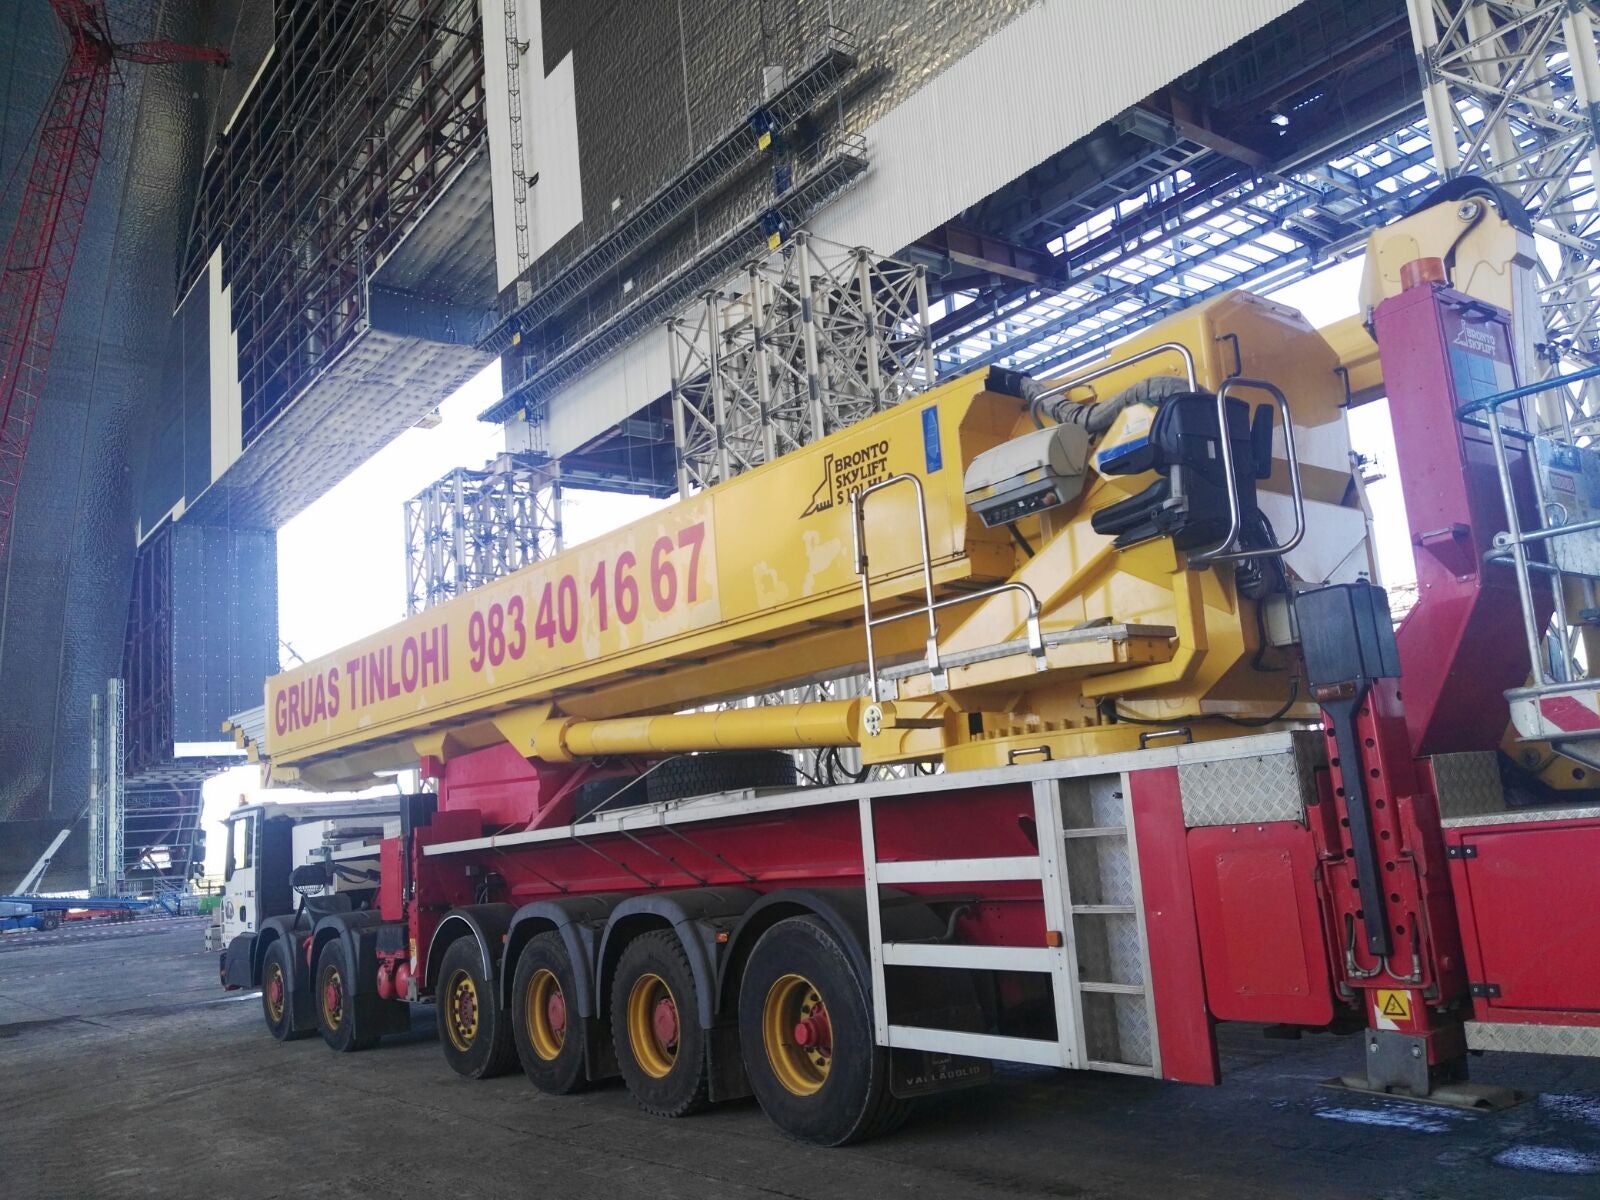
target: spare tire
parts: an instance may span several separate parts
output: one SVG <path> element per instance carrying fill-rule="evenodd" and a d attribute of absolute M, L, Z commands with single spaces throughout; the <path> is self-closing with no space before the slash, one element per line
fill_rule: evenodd
<path fill-rule="evenodd" d="M 644 783 L 640 778 L 623 775 L 610 775 L 586 781 L 574 790 L 574 819 L 580 820 L 588 815 L 619 808 L 646 804 L 648 800 Z"/>
<path fill-rule="evenodd" d="M 655 804 L 719 792 L 757 788 L 791 788 L 796 785 L 797 775 L 794 759 L 787 753 L 779 751 L 731 751 L 694 754 L 666 761 L 644 777 L 648 800 Z"/>

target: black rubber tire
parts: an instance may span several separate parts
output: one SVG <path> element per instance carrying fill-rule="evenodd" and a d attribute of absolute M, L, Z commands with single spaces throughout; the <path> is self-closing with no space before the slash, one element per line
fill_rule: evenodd
<path fill-rule="evenodd" d="M 519 955 L 513 982 L 511 1006 L 512 1025 L 517 1056 L 528 1079 L 542 1092 L 557 1095 L 569 1094 L 581 1090 L 587 1083 L 584 1067 L 585 1028 L 583 1019 L 576 1011 L 577 988 L 572 964 L 564 941 L 558 932 L 549 931 L 533 937 Z M 567 1005 L 566 1029 L 558 1053 L 552 1058 L 545 1058 L 536 1047 L 530 1024 L 528 997 L 535 975 L 542 970 L 547 971 L 553 976 Z"/>
<path fill-rule="evenodd" d="M 283 1041 L 296 1040 L 310 1035 L 310 1030 L 295 1030 L 294 1025 L 294 998 L 288 982 L 292 977 L 291 949 L 288 943 L 279 937 L 269 946 L 263 961 L 261 981 L 263 1017 L 269 1031 L 276 1040 Z M 269 999 L 271 976 L 274 971 L 279 973 L 283 987 L 281 1012 L 275 1021 Z"/>
<path fill-rule="evenodd" d="M 56 910 L 48 910 L 41 914 L 41 931 L 49 932 L 59 929 L 61 922 L 61 913 Z"/>
<path fill-rule="evenodd" d="M 777 787 L 795 787 L 797 778 L 795 761 L 789 754 L 779 751 L 725 751 L 690 755 L 666 761 L 645 777 L 646 791 L 650 803 L 663 803 L 706 794 L 750 788 Z"/>
<path fill-rule="evenodd" d="M 588 781 L 574 790 L 574 818 L 580 820 L 591 814 L 648 803 L 646 784 L 637 777 L 614 775 Z"/>
<path fill-rule="evenodd" d="M 438 1015 L 439 1040 L 447 1062 L 456 1073 L 466 1078 L 483 1079 L 507 1073 L 518 1064 L 512 1039 L 509 1014 L 499 1005 L 494 985 L 485 978 L 480 950 L 474 937 L 464 936 L 451 943 L 443 957 L 437 979 L 435 998 Z M 477 998 L 475 1031 L 470 1037 L 452 1032 L 451 1014 L 446 1010 L 458 981 L 458 975 L 470 979 L 473 992 Z M 455 1040 L 458 1035 L 463 1039 L 461 1045 Z"/>
<path fill-rule="evenodd" d="M 317 969 L 313 981 L 313 999 L 317 1015 L 317 1028 L 325 1043 L 336 1052 L 351 1052 L 369 1049 L 377 1043 L 377 1036 L 362 1032 L 358 1002 L 350 991 L 353 975 L 342 940 L 336 936 L 326 943 L 317 958 Z M 341 1001 L 338 1009 L 336 1022 L 330 1022 L 325 993 L 335 972 L 338 972 Z"/>
<path fill-rule="evenodd" d="M 658 930 L 638 936 L 624 949 L 613 980 L 611 1011 L 612 1037 L 619 1070 L 631 1094 L 643 1109 L 658 1116 L 681 1117 L 702 1110 L 708 1105 L 708 1078 L 705 1031 L 700 1027 L 696 989 L 692 969 L 675 932 Z M 629 1001 L 636 980 L 653 973 L 666 985 L 678 1013 L 677 1045 L 670 1067 L 664 1075 L 654 1075 L 641 1064 L 629 1034 Z"/>
<path fill-rule="evenodd" d="M 741 978 L 738 1007 L 740 1037 L 747 1077 L 764 1112 L 789 1138 L 829 1148 L 877 1137 L 894 1130 L 910 1112 L 910 1103 L 895 1097 L 889 1087 L 890 1051 L 874 1044 L 869 987 L 858 976 L 832 931 L 815 917 L 795 917 L 777 923 L 763 935 L 751 953 Z M 819 1090 L 807 1096 L 798 1095 L 780 1082 L 766 1048 L 763 1033 L 763 1012 L 768 993 L 783 976 L 799 974 L 813 984 L 825 1003 L 832 1032 L 833 1055 Z"/>

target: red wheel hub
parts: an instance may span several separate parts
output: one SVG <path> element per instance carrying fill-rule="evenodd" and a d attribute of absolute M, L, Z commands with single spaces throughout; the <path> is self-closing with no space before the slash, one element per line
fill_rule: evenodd
<path fill-rule="evenodd" d="M 268 985 L 268 995 L 269 1001 L 275 1009 L 283 1004 L 283 982 L 280 975 L 274 974 Z"/>
<path fill-rule="evenodd" d="M 679 1031 L 678 1018 L 675 1005 L 671 999 L 663 997 L 656 1002 L 652 1014 L 652 1027 L 657 1038 L 663 1046 L 670 1047 L 677 1043 Z"/>
<path fill-rule="evenodd" d="M 476 1004 L 474 994 L 464 990 L 458 995 L 457 1006 L 457 1012 L 462 1025 L 469 1026 L 475 1023 L 475 1012 Z"/>
<path fill-rule="evenodd" d="M 825 1053 L 831 1052 L 831 1028 L 826 1011 L 822 1004 L 818 1003 L 809 1015 L 797 1023 L 793 1033 L 795 1044 L 803 1048 L 814 1048 Z"/>
<path fill-rule="evenodd" d="M 326 983 L 323 998 L 325 1010 L 331 1015 L 337 1016 L 342 1010 L 342 989 L 336 979 Z"/>
<path fill-rule="evenodd" d="M 556 990 L 550 996 L 546 1005 L 546 1018 L 552 1032 L 559 1034 L 564 1032 L 566 1025 L 566 1015 L 564 998 L 560 991 Z"/>

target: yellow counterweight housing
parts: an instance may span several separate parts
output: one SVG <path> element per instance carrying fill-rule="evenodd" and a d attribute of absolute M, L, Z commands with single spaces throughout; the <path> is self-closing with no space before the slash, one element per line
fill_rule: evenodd
<path fill-rule="evenodd" d="M 1009 762 L 1022 755 L 1096 753 L 1139 745 L 1150 720 L 1205 738 L 1241 732 L 1216 717 L 1304 719 L 1315 711 L 1308 702 L 1292 704 L 1293 654 L 1260 646 L 1255 605 L 1237 596 L 1232 565 L 1193 569 L 1165 537 L 1120 550 L 1090 527 L 1093 512 L 1142 488 L 1150 476 L 1090 476 L 1076 500 L 1019 522 L 1016 531 L 988 528 L 966 510 L 962 477 L 975 456 L 1035 427 L 1023 400 L 991 390 L 976 372 L 609 534 L 468 593 L 266 682 L 267 750 L 276 780 L 315 787 L 345 787 L 428 754 L 445 758 L 507 739 L 527 755 L 555 761 L 624 753 L 646 755 L 725 748 L 859 745 L 867 761 L 943 760 L 950 769 Z M 1313 583 L 1366 568 L 1362 515 L 1343 505 L 1350 474 L 1334 353 L 1296 312 L 1245 293 L 1232 293 L 1160 323 L 1115 353 L 1113 362 L 1170 341 L 1191 350 L 1198 387 L 1212 391 L 1237 372 L 1274 381 L 1290 398 L 1313 533 L 1287 562 Z M 716 712 L 685 712 L 724 700 L 862 672 L 865 661 L 863 598 L 857 567 L 853 494 L 902 474 L 916 477 L 925 493 L 930 575 L 940 600 L 1023 582 L 1040 600 L 1043 654 L 1025 646 L 1026 601 L 1015 591 L 980 596 L 937 613 L 943 679 L 924 669 L 927 637 L 916 491 L 892 486 L 870 496 L 863 517 L 874 615 L 909 614 L 873 630 L 878 663 L 898 695 L 877 706 L 864 697 Z M 1154 375 L 1183 375 L 1181 357 L 1167 350 L 1066 393 L 1088 403 Z M 1281 435 L 1260 503 L 1276 525 L 1289 511 Z"/>

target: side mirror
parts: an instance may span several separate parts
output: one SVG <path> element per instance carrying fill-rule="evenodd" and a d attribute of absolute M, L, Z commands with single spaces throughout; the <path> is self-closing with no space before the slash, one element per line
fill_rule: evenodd
<path fill-rule="evenodd" d="M 291 886 L 296 889 L 325 887 L 332 883 L 332 873 L 327 863 L 314 863 L 295 867 L 291 874 Z"/>

